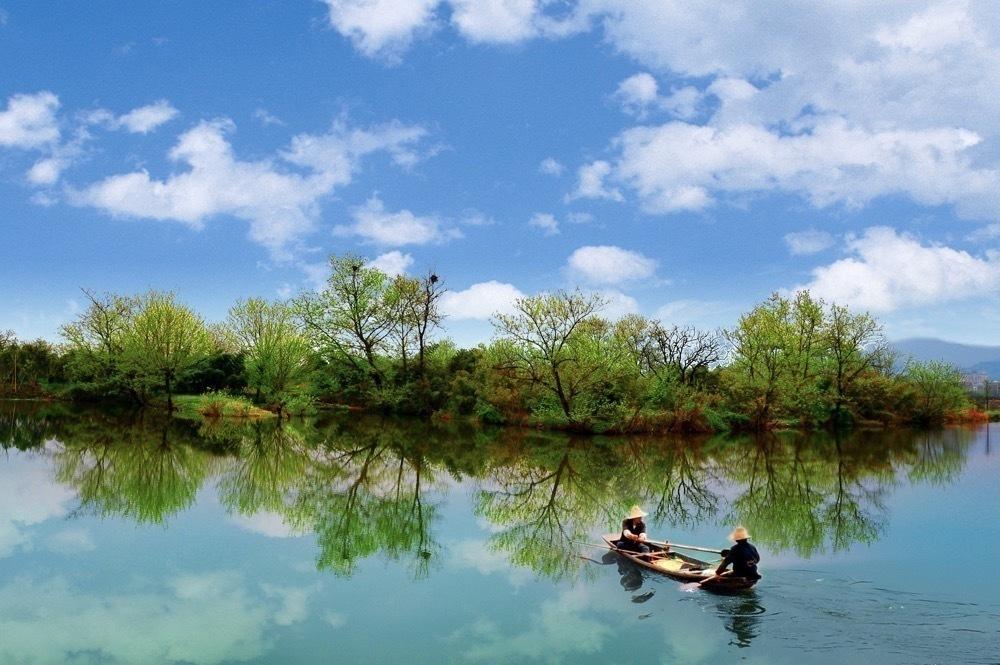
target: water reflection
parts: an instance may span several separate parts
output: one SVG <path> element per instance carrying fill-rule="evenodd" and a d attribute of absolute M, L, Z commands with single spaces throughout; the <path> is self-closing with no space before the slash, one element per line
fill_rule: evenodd
<path fill-rule="evenodd" d="M 582 438 L 517 430 L 484 430 L 399 421 L 340 417 L 317 422 L 191 423 L 153 418 L 147 414 L 69 413 L 61 408 L 17 406 L 0 411 L 0 447 L 44 450 L 53 460 L 56 480 L 76 492 L 81 512 L 160 524 L 194 504 L 198 492 L 213 480 L 220 502 L 232 516 L 245 519 L 271 515 L 289 533 L 316 534 L 318 569 L 351 576 L 359 562 L 376 554 L 404 564 L 415 578 L 432 573 L 443 550 L 435 535 L 439 503 L 452 483 L 463 480 L 472 487 L 475 514 L 490 525 L 489 549 L 504 555 L 511 563 L 555 580 L 584 570 L 579 544 L 597 530 L 616 527 L 623 507 L 637 502 L 651 507 L 652 519 L 666 528 L 744 522 L 754 534 L 755 541 L 773 553 L 792 551 L 803 557 L 877 540 L 887 524 L 886 498 L 901 482 L 946 484 L 960 473 L 974 435 L 959 429 L 930 434 L 861 432 L 845 437 L 822 434 L 777 434 L 756 438 Z M 740 643 L 753 639 L 753 607 L 733 606 L 726 623 Z"/>

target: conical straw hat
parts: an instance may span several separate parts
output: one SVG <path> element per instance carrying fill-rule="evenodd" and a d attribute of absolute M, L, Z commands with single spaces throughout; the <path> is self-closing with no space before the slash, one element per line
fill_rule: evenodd
<path fill-rule="evenodd" d="M 729 536 L 729 539 L 736 541 L 747 539 L 750 537 L 748 532 L 746 528 L 742 526 L 737 526 Z"/>
<path fill-rule="evenodd" d="M 644 511 L 637 505 L 633 505 L 630 510 L 627 519 L 631 519 L 640 518 L 647 516 L 649 514 Z"/>

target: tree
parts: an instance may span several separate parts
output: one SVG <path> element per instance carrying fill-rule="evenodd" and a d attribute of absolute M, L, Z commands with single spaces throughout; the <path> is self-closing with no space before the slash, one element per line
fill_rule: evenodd
<path fill-rule="evenodd" d="M 420 283 L 419 298 L 413 300 L 414 308 L 413 312 L 418 345 L 418 369 L 421 376 L 425 376 L 426 368 L 426 351 L 430 332 L 441 324 L 443 320 L 439 302 L 446 290 L 438 275 L 432 272 L 423 278 Z"/>
<path fill-rule="evenodd" d="M 652 373 L 658 376 L 665 370 L 672 372 L 682 385 L 693 385 L 700 376 L 721 360 L 722 340 L 719 333 L 712 331 L 702 331 L 690 326 L 664 326 L 660 321 L 653 321 L 649 327 L 647 339 L 643 349 L 644 363 Z"/>
<path fill-rule="evenodd" d="M 850 401 L 856 381 L 865 371 L 888 369 L 892 364 L 892 355 L 879 323 L 868 313 L 852 314 L 845 306 L 832 305 L 823 333 L 830 360 L 830 381 L 835 391 L 834 423 L 840 422 L 843 408 Z"/>
<path fill-rule="evenodd" d="M 554 293 L 522 298 L 515 301 L 513 314 L 497 314 L 493 319 L 493 325 L 498 336 L 491 349 L 496 359 L 497 368 L 508 372 L 517 381 L 538 387 L 555 397 L 567 421 L 573 423 L 582 419 L 574 412 L 575 400 L 604 375 L 603 369 L 613 367 L 614 358 L 601 353 L 602 342 L 609 337 L 610 325 L 594 316 L 605 302 L 600 295 L 585 295 L 578 291 L 570 293 L 560 291 Z"/>
<path fill-rule="evenodd" d="M 294 303 L 295 310 L 314 346 L 341 361 L 349 363 L 356 369 L 364 369 L 378 387 L 382 386 L 384 377 L 377 361 L 378 353 L 383 350 L 392 331 L 393 317 L 385 299 L 390 286 L 390 279 L 384 272 L 366 264 L 364 258 L 351 254 L 330 257 L 331 274 L 322 292 L 302 295 Z"/>
<path fill-rule="evenodd" d="M 238 303 L 230 309 L 226 326 L 226 332 L 242 356 L 248 383 L 256 392 L 255 401 L 263 399 L 277 403 L 280 415 L 290 391 L 300 383 L 311 366 L 312 349 L 303 333 L 291 307 L 281 302 L 268 302 L 257 297 Z"/>
<path fill-rule="evenodd" d="M 782 395 L 786 393 L 784 383 L 789 375 L 789 342 L 791 335 L 791 327 L 789 323 L 789 302 L 775 293 L 771 298 L 740 317 L 737 327 L 725 334 L 732 347 L 732 355 L 728 372 L 736 401 L 748 409 L 752 425 L 757 429 L 764 429 L 769 425 Z"/>
<path fill-rule="evenodd" d="M 910 416 L 913 421 L 923 424 L 939 424 L 945 421 L 949 415 L 969 405 L 969 400 L 959 371 L 949 364 L 937 361 L 919 362 L 910 360 L 902 377 L 906 384 L 906 390 L 911 412 Z"/>
<path fill-rule="evenodd" d="M 125 342 L 140 303 L 138 298 L 114 294 L 99 296 L 90 290 L 82 290 L 89 303 L 87 309 L 80 313 L 76 320 L 62 327 L 60 333 L 67 343 L 69 359 L 68 363 L 70 374 L 76 378 L 102 383 L 114 391 L 125 389 L 137 400 L 140 396 L 134 381 L 124 371 L 122 365 Z"/>
<path fill-rule="evenodd" d="M 179 376 L 207 357 L 213 348 L 212 339 L 202 319 L 187 307 L 176 302 L 173 294 L 150 292 L 139 299 L 138 309 L 123 338 L 123 365 L 151 382 L 161 382 L 167 397 L 168 410 L 172 410 L 173 387 Z"/>

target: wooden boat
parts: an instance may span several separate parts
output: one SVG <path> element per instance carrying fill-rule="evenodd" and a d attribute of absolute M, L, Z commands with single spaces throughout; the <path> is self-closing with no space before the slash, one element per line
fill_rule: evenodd
<path fill-rule="evenodd" d="M 715 576 L 716 565 L 672 550 L 649 544 L 651 552 L 647 554 L 636 553 L 618 548 L 615 543 L 619 538 L 619 534 L 606 534 L 602 538 L 612 551 L 640 566 L 675 579 L 687 582 L 698 582 L 702 588 L 724 591 L 734 591 L 751 588 L 758 580 L 730 575 Z"/>

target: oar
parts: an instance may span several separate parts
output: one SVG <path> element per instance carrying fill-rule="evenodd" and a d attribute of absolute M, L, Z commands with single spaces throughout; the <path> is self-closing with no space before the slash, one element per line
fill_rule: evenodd
<path fill-rule="evenodd" d="M 717 554 L 721 554 L 721 550 L 681 544 L 668 541 L 662 541 L 648 540 L 644 541 L 643 542 L 663 547 L 669 547 L 673 548 L 704 552 Z"/>

